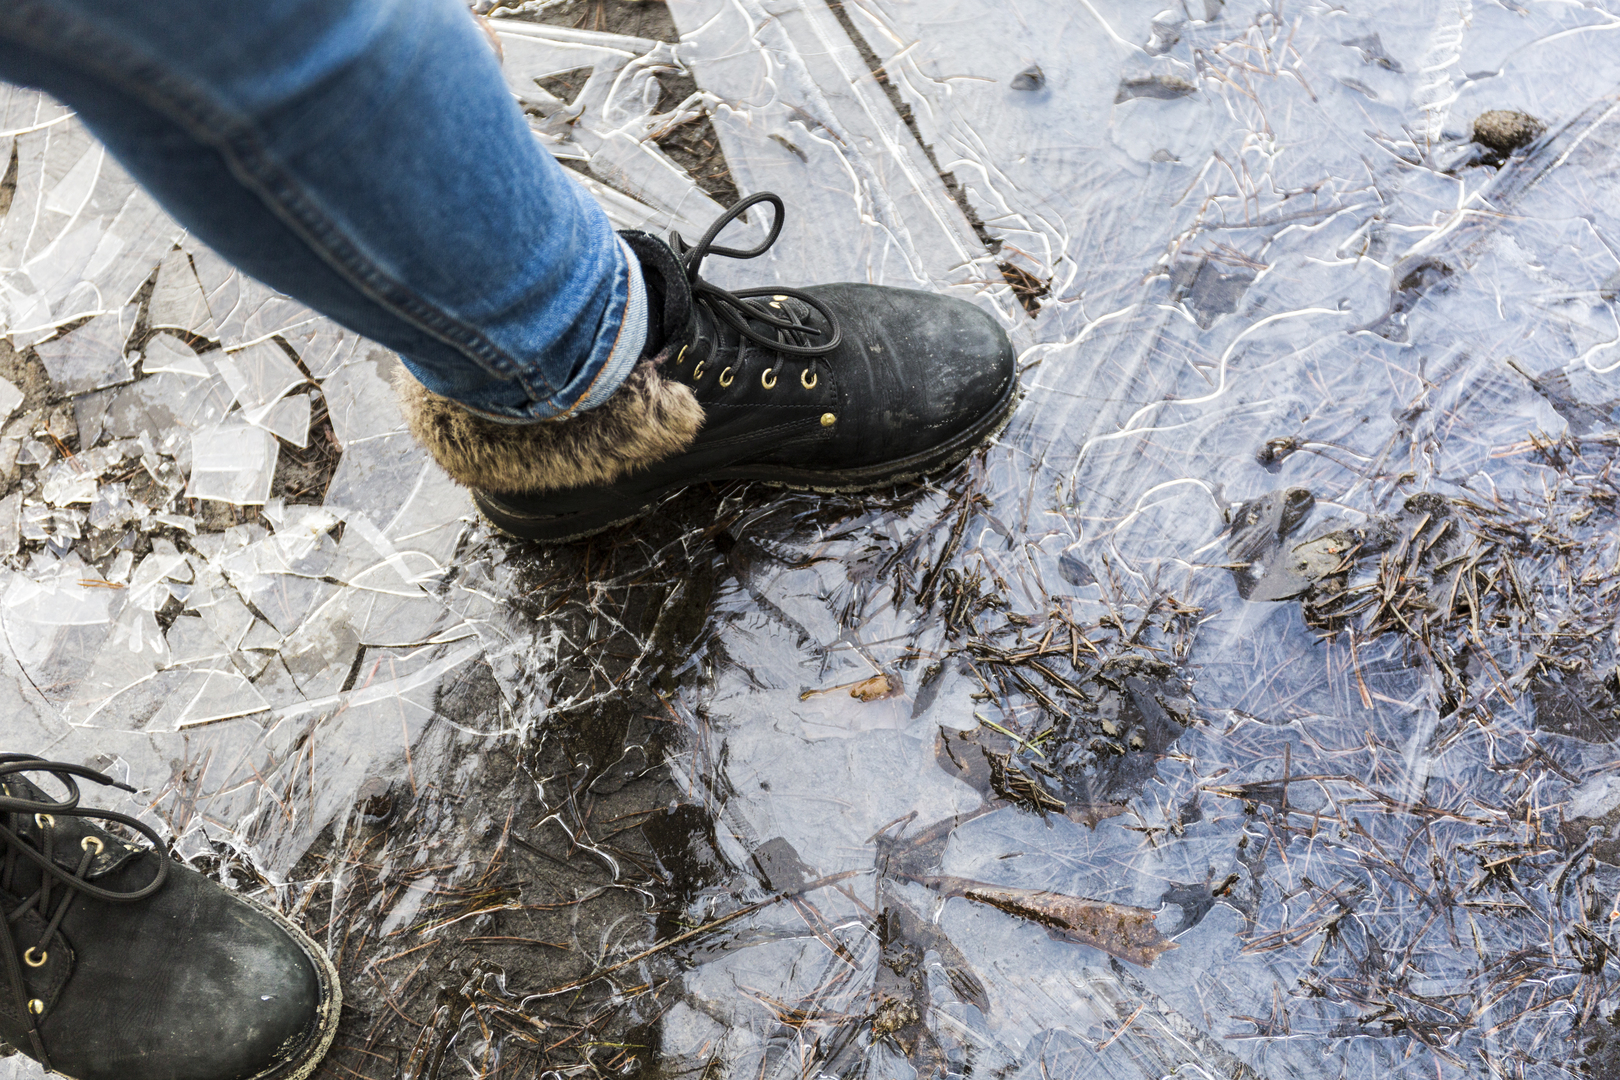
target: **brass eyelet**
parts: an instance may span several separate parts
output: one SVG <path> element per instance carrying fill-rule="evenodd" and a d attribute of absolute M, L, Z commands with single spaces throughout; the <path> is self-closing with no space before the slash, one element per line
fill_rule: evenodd
<path fill-rule="evenodd" d="M 693 372 L 693 379 L 700 379 L 704 372 L 704 366 L 706 361 L 699 361 L 696 365 Z"/>
<path fill-rule="evenodd" d="M 834 413 L 829 412 L 823 414 L 820 419 L 821 426 L 829 427 L 835 424 L 837 419 Z"/>
<path fill-rule="evenodd" d="M 43 967 L 48 961 L 48 952 L 39 952 L 37 961 L 33 957 L 37 951 L 37 947 L 30 947 L 23 955 L 24 962 L 30 967 L 35 968 Z"/>
<path fill-rule="evenodd" d="M 29 1011 L 36 1015 L 42 1015 L 45 1010 L 45 1003 L 40 999 L 31 999 L 28 1005 Z"/>
<path fill-rule="evenodd" d="M 728 366 L 722 372 L 718 380 L 720 386 L 724 387 L 728 387 L 734 382 L 734 376 L 732 372 L 732 368 Z"/>
<path fill-rule="evenodd" d="M 683 346 L 679 353 L 675 362 L 677 366 L 682 364 L 687 351 L 690 345 L 683 345 Z"/>
<path fill-rule="evenodd" d="M 808 369 L 801 370 L 801 384 L 806 390 L 813 389 L 817 384 L 819 376 Z"/>
<path fill-rule="evenodd" d="M 761 385 L 767 390 L 773 388 L 776 384 L 777 378 L 773 369 L 768 368 L 761 374 Z"/>
<path fill-rule="evenodd" d="M 42 829 L 55 826 L 54 816 L 48 814 L 36 814 L 35 817 L 36 826 Z"/>
<path fill-rule="evenodd" d="M 85 851 L 93 851 L 94 854 L 98 855 L 102 854 L 105 848 L 104 842 L 100 838 L 87 835 L 81 839 L 81 849 Z"/>

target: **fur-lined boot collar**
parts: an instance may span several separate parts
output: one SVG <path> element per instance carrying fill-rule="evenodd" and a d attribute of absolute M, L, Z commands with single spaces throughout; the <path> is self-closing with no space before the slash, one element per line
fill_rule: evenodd
<path fill-rule="evenodd" d="M 431 392 L 401 368 L 394 382 L 410 431 L 454 480 L 468 487 L 496 494 L 534 493 L 613 483 L 640 469 L 685 451 L 691 445 L 704 421 L 704 410 L 688 386 L 661 376 L 656 358 L 640 362 L 622 385 L 602 406 L 558 420 L 519 425 L 499 423 L 474 415 L 455 402 Z"/>

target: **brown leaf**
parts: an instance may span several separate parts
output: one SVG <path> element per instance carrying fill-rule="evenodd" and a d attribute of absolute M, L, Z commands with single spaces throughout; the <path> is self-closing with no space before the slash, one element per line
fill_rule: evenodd
<path fill-rule="evenodd" d="M 897 696 L 903 692 L 903 685 L 900 680 L 886 673 L 881 673 L 850 687 L 850 696 L 864 702 L 869 702 Z"/>
<path fill-rule="evenodd" d="M 1055 938 L 1089 945 L 1129 962 L 1149 967 L 1162 952 L 1177 947 L 1157 930 L 1152 912 L 1142 908 L 1074 897 L 1059 893 L 998 886 L 956 877 L 938 876 L 913 879 L 948 896 L 959 896 L 1041 924 Z"/>

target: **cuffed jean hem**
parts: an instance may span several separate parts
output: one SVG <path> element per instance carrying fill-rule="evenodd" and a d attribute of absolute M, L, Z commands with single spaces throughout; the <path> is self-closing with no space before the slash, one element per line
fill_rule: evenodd
<path fill-rule="evenodd" d="M 448 393 L 436 387 L 432 372 L 413 363 L 409 358 L 401 355 L 401 361 L 410 373 L 431 390 L 456 401 L 473 414 L 498 423 L 520 425 L 559 419 L 602 405 L 619 389 L 643 354 L 648 336 L 648 296 L 639 261 L 624 239 L 614 236 L 623 265 L 622 284 L 616 287 L 609 305 L 610 313 L 599 330 L 584 372 L 558 394 L 559 401 L 530 401 L 523 406 L 510 408 L 466 400 L 476 394 L 462 391 Z M 515 383 L 522 384 L 526 373 L 520 371 Z M 613 311 L 621 312 L 616 320 L 612 315 Z"/>
<path fill-rule="evenodd" d="M 617 243 L 625 260 L 628 271 L 629 296 L 620 325 L 618 338 L 583 400 L 578 404 L 578 410 L 589 410 L 602 404 L 621 386 L 643 354 L 648 336 L 648 295 L 639 262 L 633 251 L 623 239 L 616 236 Z"/>

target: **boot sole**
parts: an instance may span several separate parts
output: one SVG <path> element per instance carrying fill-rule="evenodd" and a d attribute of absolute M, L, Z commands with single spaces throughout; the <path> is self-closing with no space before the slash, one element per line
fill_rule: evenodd
<path fill-rule="evenodd" d="M 326 1055 L 335 1037 L 341 1015 L 342 993 L 337 969 L 323 948 L 291 920 L 267 906 L 243 897 L 237 898 L 265 914 L 288 934 L 306 955 L 314 967 L 320 987 L 321 999 L 315 1033 L 294 1056 L 254 1076 L 250 1080 L 305 1080 L 318 1066 Z"/>
<path fill-rule="evenodd" d="M 516 538 L 547 544 L 559 544 L 584 539 L 646 516 L 665 495 L 696 483 L 735 480 L 756 480 L 785 490 L 831 494 L 856 493 L 914 480 L 957 464 L 985 442 L 1000 433 L 1010 421 L 1020 396 L 1019 380 L 1015 377 L 1003 398 L 989 415 L 956 437 L 921 454 L 873 466 L 847 470 L 803 470 L 774 466 L 740 466 L 718 469 L 697 480 L 668 483 L 640 493 L 629 507 L 624 502 L 599 510 L 560 516 L 528 515 L 505 508 L 492 497 L 474 490 L 474 502 L 481 516 L 496 530 Z"/>

